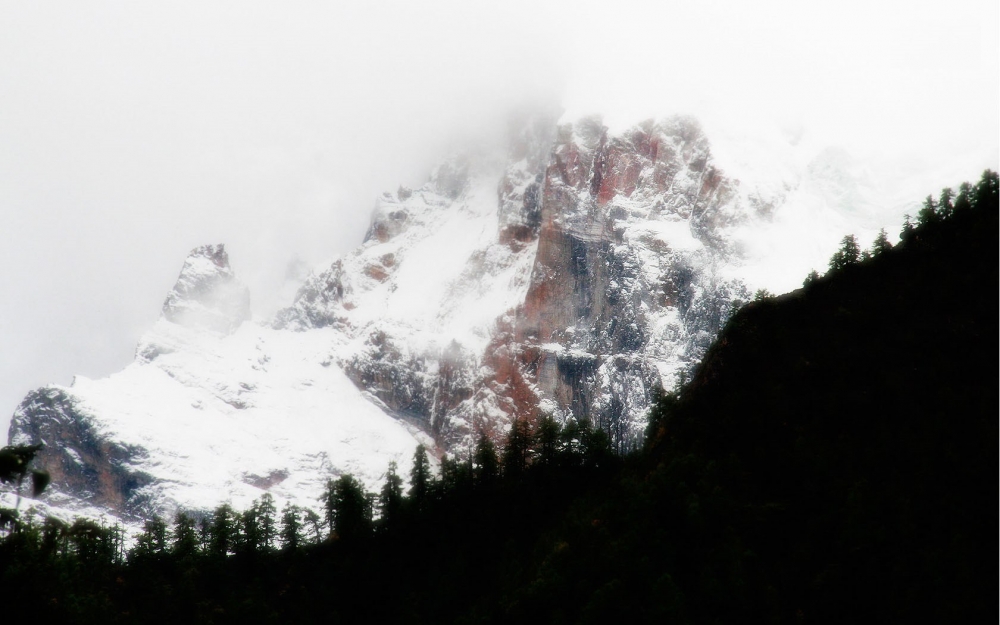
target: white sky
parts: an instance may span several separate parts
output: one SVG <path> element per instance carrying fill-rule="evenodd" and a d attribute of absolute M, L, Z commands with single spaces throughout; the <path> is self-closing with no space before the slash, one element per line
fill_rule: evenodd
<path fill-rule="evenodd" d="M 130 363 L 137 337 L 152 324 L 188 250 L 203 243 L 226 242 L 236 272 L 250 284 L 257 314 L 270 314 L 287 264 L 296 254 L 311 264 L 339 254 L 359 243 L 378 192 L 421 183 L 431 164 L 457 142 L 493 139 L 502 129 L 505 110 L 530 102 L 557 102 L 572 112 L 603 112 L 612 124 L 629 124 L 648 116 L 687 112 L 704 117 L 707 127 L 751 134 L 764 126 L 803 128 L 813 141 L 843 144 L 857 157 L 896 163 L 934 189 L 977 176 L 982 167 L 997 167 L 1000 99 L 997 3 L 993 0 L 954 2 L 497 2 L 158 2 L 0 2 L 0 428 L 28 389 L 52 382 L 67 384 L 75 373 L 98 378 Z M 959 179 L 938 180 L 941 171 L 961 171 Z"/>

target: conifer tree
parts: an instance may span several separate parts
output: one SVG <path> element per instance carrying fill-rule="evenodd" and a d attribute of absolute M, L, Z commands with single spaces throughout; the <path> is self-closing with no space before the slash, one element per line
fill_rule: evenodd
<path fill-rule="evenodd" d="M 318 514 L 313 509 L 306 509 L 304 513 L 304 519 L 305 525 L 312 531 L 312 544 L 318 544 L 322 541 L 321 529 L 322 521 Z"/>
<path fill-rule="evenodd" d="M 336 482 L 332 479 L 328 479 L 326 483 L 322 497 L 324 515 L 323 519 L 327 527 L 328 535 L 332 536 L 335 530 L 336 512 Z"/>
<path fill-rule="evenodd" d="M 959 191 L 954 204 L 953 213 L 960 213 L 970 209 L 973 195 L 973 188 L 971 184 L 967 182 L 963 182 L 959 187 Z"/>
<path fill-rule="evenodd" d="M 131 557 L 151 557 L 165 554 L 167 550 L 166 524 L 157 515 L 152 518 L 144 522 L 143 531 L 137 538 L 136 543 L 131 552 Z"/>
<path fill-rule="evenodd" d="M 444 494 L 452 491 L 457 487 L 460 480 L 460 469 L 458 461 L 447 453 L 443 453 L 440 462 L 440 478 L 435 485 L 437 487 L 432 490 L 434 500 L 440 500 L 446 495 Z"/>
<path fill-rule="evenodd" d="M 585 421 L 583 423 L 573 418 L 569 418 L 566 422 L 563 427 L 560 435 L 563 460 L 563 464 L 570 466 L 579 466 L 583 458 L 583 433 L 589 427 L 589 423 Z"/>
<path fill-rule="evenodd" d="M 945 187 L 947 188 L 942 189 L 937 206 L 937 216 L 941 219 L 947 219 L 952 215 L 954 208 L 952 201 L 954 197 L 954 193 L 951 188 Z"/>
<path fill-rule="evenodd" d="M 611 439 L 603 429 L 595 427 L 590 427 L 588 422 L 582 425 L 583 455 L 584 466 L 591 468 L 596 468 L 604 465 L 612 456 Z"/>
<path fill-rule="evenodd" d="M 378 502 L 380 514 L 380 529 L 387 530 L 393 528 L 398 524 L 402 510 L 403 503 L 402 478 L 398 475 L 396 462 L 392 461 L 388 466 L 385 483 L 380 491 Z"/>
<path fill-rule="evenodd" d="M 491 487 L 495 482 L 499 475 L 499 462 L 494 444 L 484 433 L 480 432 L 477 442 L 474 454 L 474 464 L 473 475 L 475 483 L 481 487 Z"/>
<path fill-rule="evenodd" d="M 167 527 L 165 522 L 158 516 L 154 516 L 151 520 L 146 523 L 151 532 L 153 550 L 157 555 L 161 555 L 167 553 Z"/>
<path fill-rule="evenodd" d="M 54 553 L 59 550 L 60 544 L 65 545 L 65 537 L 68 528 L 65 523 L 53 517 L 46 517 L 42 524 L 41 533 L 41 546 L 43 551 L 50 553 Z"/>
<path fill-rule="evenodd" d="M 860 258 L 860 249 L 854 234 L 843 237 L 840 249 L 831 257 L 830 264 L 830 271 L 836 271 L 857 264 Z"/>
<path fill-rule="evenodd" d="M 260 550 L 261 546 L 261 536 L 258 513 L 257 502 L 254 502 L 248 509 L 237 515 L 237 521 L 239 530 L 234 536 L 234 543 L 233 550 L 237 552 L 250 553 L 254 553 Z"/>
<path fill-rule="evenodd" d="M 283 550 L 287 552 L 293 552 L 299 549 L 301 542 L 301 510 L 296 506 L 287 502 L 282 512 L 281 533 L 281 538 Z"/>
<path fill-rule="evenodd" d="M 333 505 L 332 509 L 333 523 L 333 530 L 341 540 L 353 540 L 366 536 L 370 533 L 372 518 L 371 501 L 358 481 L 350 475 L 342 475 L 333 485 Z"/>
<path fill-rule="evenodd" d="M 411 503 L 417 511 L 421 510 L 425 507 L 431 481 L 430 466 L 426 448 L 423 444 L 419 444 L 415 451 L 413 464 L 411 468 L 409 498 Z"/>
<path fill-rule="evenodd" d="M 474 481 L 473 474 L 473 470 L 471 458 L 462 462 L 456 457 L 450 457 L 446 454 L 442 457 L 440 487 L 438 489 L 442 497 L 464 492 L 472 486 Z"/>
<path fill-rule="evenodd" d="M 904 223 L 900 235 L 900 242 L 905 244 L 915 239 L 916 234 L 916 230 L 915 226 L 912 222 L 909 214 L 904 215 Z"/>
<path fill-rule="evenodd" d="M 877 257 L 887 252 L 893 248 L 887 237 L 887 233 L 883 227 L 879 232 L 872 245 L 872 256 Z"/>
<path fill-rule="evenodd" d="M 976 186 L 974 200 L 977 207 L 985 207 L 991 198 L 996 198 L 998 191 L 998 173 L 987 169 L 983 173 L 979 182 Z"/>
<path fill-rule="evenodd" d="M 502 459 L 504 478 L 509 479 L 518 479 L 526 470 L 529 462 L 532 438 L 530 424 L 524 419 L 518 419 L 512 424 L 504 450 Z"/>
<path fill-rule="evenodd" d="M 807 287 L 814 283 L 820 279 L 820 274 L 815 270 L 809 271 L 809 273 L 805 279 L 802 286 Z"/>
<path fill-rule="evenodd" d="M 70 552 L 74 554 L 81 564 L 88 566 L 101 561 L 111 562 L 113 550 L 107 531 L 90 519 L 78 518 L 69 528 L 65 534 Z M 149 531 L 144 531 L 144 535 L 148 534 L 149 538 L 144 543 L 144 548 L 148 548 L 149 555 L 161 553 L 160 546 L 165 545 L 165 539 L 161 540 L 157 525 L 162 525 L 162 521 L 156 522 L 151 521 L 147 523 Z"/>
<path fill-rule="evenodd" d="M 937 207 L 931 195 L 927 195 L 917 217 L 919 226 L 924 226 L 938 221 Z"/>
<path fill-rule="evenodd" d="M 209 530 L 209 553 L 216 557 L 226 557 L 236 546 L 238 516 L 228 503 L 219 506 L 213 514 Z"/>
<path fill-rule="evenodd" d="M 116 521 L 115 525 L 108 531 L 110 535 L 113 548 L 113 563 L 118 565 L 123 564 L 126 560 L 125 546 L 126 542 L 125 528 L 122 524 Z"/>
<path fill-rule="evenodd" d="M 256 504 L 257 520 L 259 528 L 260 542 L 260 547 L 265 550 L 269 550 L 273 548 L 276 535 L 276 509 L 273 496 L 269 493 L 264 493 Z"/>
<path fill-rule="evenodd" d="M 183 511 L 179 511 L 175 518 L 173 547 L 172 548 L 172 553 L 175 557 L 182 558 L 192 556 L 197 552 L 198 540 L 194 519 Z"/>
<path fill-rule="evenodd" d="M 199 548 L 202 553 L 210 553 L 212 540 L 212 522 L 211 515 L 203 516 L 198 522 L 198 530 Z"/>
<path fill-rule="evenodd" d="M 553 416 L 545 414 L 540 420 L 535 433 L 535 447 L 537 451 L 539 464 L 548 467 L 554 465 L 557 459 L 559 450 L 560 426 L 552 417 Z"/>

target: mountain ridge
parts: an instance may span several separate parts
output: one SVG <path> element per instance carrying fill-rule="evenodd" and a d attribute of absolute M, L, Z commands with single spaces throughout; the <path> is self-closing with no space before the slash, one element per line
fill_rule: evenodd
<path fill-rule="evenodd" d="M 223 245 L 193 249 L 164 305 L 163 316 L 138 344 L 136 362 L 110 378 L 36 392 L 17 409 L 10 431 L 11 442 L 59 442 L 41 459 L 67 468 L 53 483 L 52 500 L 88 502 L 135 517 L 181 508 L 208 509 L 227 498 L 242 506 L 264 491 L 312 507 L 324 480 L 351 471 L 369 488 L 380 480 L 389 461 L 403 461 L 419 441 L 457 456 L 467 455 L 480 432 L 499 440 L 515 420 L 551 417 L 591 422 L 607 432 L 620 452 L 639 444 L 653 397 L 692 369 L 734 307 L 749 299 L 750 287 L 732 272 L 743 262 L 741 234 L 747 227 L 764 224 L 787 203 L 787 194 L 728 178 L 714 166 L 709 141 L 694 118 L 678 116 L 643 123 L 612 135 L 596 116 L 560 124 L 536 117 L 514 130 L 505 155 L 465 153 L 444 161 L 423 187 L 383 194 L 377 202 L 362 245 L 306 279 L 291 305 L 279 311 L 269 325 L 248 322 L 248 295 L 231 270 Z M 103 446 L 126 451 L 77 463 L 83 432 L 42 435 L 43 424 L 93 424 Z M 134 478 L 107 480 L 103 496 L 65 477 L 74 466 L 89 472 L 88 463 L 121 468 Z M 34 407 L 40 392 L 61 409 L 42 413 Z M 171 423 L 195 441 L 188 448 Z"/>

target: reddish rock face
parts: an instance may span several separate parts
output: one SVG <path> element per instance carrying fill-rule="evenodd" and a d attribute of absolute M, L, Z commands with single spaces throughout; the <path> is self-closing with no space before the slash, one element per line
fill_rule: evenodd
<path fill-rule="evenodd" d="M 521 251 L 526 243 L 530 242 L 535 238 L 536 234 L 531 227 L 523 224 L 508 225 L 499 231 L 499 239 L 500 243 L 505 245 L 515 252 Z"/>
<path fill-rule="evenodd" d="M 654 359 L 644 354 L 657 338 L 649 336 L 649 316 L 663 310 L 690 306 L 692 275 L 683 266 L 669 267 L 652 283 L 634 248 L 640 246 L 625 234 L 631 210 L 669 220 L 689 220 L 692 234 L 708 247 L 714 245 L 710 235 L 739 217 L 725 205 L 734 199 L 734 184 L 711 166 L 707 142 L 694 120 L 678 118 L 659 123 L 645 122 L 622 136 L 609 138 L 607 131 L 595 118 L 560 128 L 545 167 L 539 195 L 538 228 L 501 231 L 502 242 L 526 241 L 528 231 L 538 240 L 532 278 L 523 304 L 515 311 L 513 325 L 497 333 L 483 361 L 493 375 L 483 382 L 505 400 L 497 402 L 511 420 L 518 418 L 537 419 L 543 399 L 563 413 L 598 423 L 624 440 L 637 434 L 621 425 L 648 404 L 661 382 Z M 668 242 L 653 237 L 640 244 L 647 251 L 668 261 L 673 254 Z"/>
<path fill-rule="evenodd" d="M 536 420 L 543 413 L 589 420 L 606 429 L 624 449 L 641 437 L 645 413 L 658 389 L 699 358 L 737 300 L 744 296 L 741 285 L 717 277 L 713 266 L 728 254 L 725 230 L 745 216 L 738 184 L 713 167 L 708 142 L 693 119 L 678 117 L 646 122 L 613 136 L 597 117 L 559 126 L 536 120 L 514 132 L 504 170 L 496 184 L 496 223 L 474 226 L 497 231 L 495 242 L 469 255 L 460 281 L 448 286 L 460 298 L 479 283 L 487 268 L 519 266 L 518 283 L 494 284 L 494 288 L 515 288 L 520 300 L 507 310 L 498 310 L 495 325 L 478 330 L 490 337 L 485 347 L 411 345 L 406 322 L 366 331 L 363 349 L 341 363 L 349 376 L 397 414 L 420 422 L 445 447 L 466 448 L 479 431 L 501 435 L 514 419 Z M 360 291 L 375 282 L 393 290 L 408 256 L 408 242 L 419 239 L 441 211 L 470 211 L 465 201 L 479 163 L 471 158 L 456 158 L 441 165 L 428 184 L 418 190 L 403 189 L 378 201 L 365 247 L 372 252 L 350 270 L 340 263 L 305 284 L 295 308 L 282 313 L 298 327 L 344 324 Z M 476 214 L 488 214 L 477 203 Z"/>
<path fill-rule="evenodd" d="M 493 341 L 487 349 L 483 363 L 492 374 L 483 383 L 500 399 L 499 406 L 508 417 L 507 422 L 511 422 L 514 418 L 527 419 L 532 423 L 539 417 L 539 397 L 535 388 L 535 374 L 540 351 L 535 347 L 515 341 L 514 327 L 509 325 L 499 329 Z M 502 429 L 491 426 L 490 430 L 502 435 Z"/>
<path fill-rule="evenodd" d="M 383 267 L 378 265 L 370 265 L 365 268 L 365 273 L 367 276 L 380 282 L 384 282 L 388 278 L 389 274 L 387 270 Z"/>
<path fill-rule="evenodd" d="M 639 155 L 618 144 L 611 144 L 602 155 L 595 172 L 595 180 L 599 181 L 597 197 L 598 206 L 605 206 L 616 194 L 630 197 L 637 187 L 639 176 L 643 168 Z"/>
<path fill-rule="evenodd" d="M 61 492 L 76 494 L 90 504 L 119 512 L 127 518 L 139 518 L 148 511 L 142 498 L 134 496 L 144 486 L 152 482 L 150 476 L 129 467 L 129 461 L 143 453 L 142 449 L 125 447 L 109 441 L 92 427 L 89 420 L 79 414 L 71 396 L 58 389 L 45 388 L 30 392 L 16 410 L 11 423 L 12 443 L 44 441 L 44 447 L 35 458 L 39 466 L 44 466 Z M 52 493 L 45 493 L 41 498 L 45 501 Z"/>
<path fill-rule="evenodd" d="M 616 139 L 608 141 L 605 127 L 595 127 L 593 120 L 586 120 L 581 137 L 570 131 L 560 132 L 560 138 L 565 142 L 554 146 L 544 182 L 541 226 L 538 232 L 538 248 L 532 281 L 523 308 L 519 312 L 516 334 L 519 340 L 560 341 L 558 335 L 581 319 L 591 325 L 597 319 L 610 313 L 606 296 L 608 247 L 615 241 L 613 221 L 605 205 L 616 196 L 630 197 L 637 189 L 641 172 L 654 168 L 656 152 L 648 132 L 637 131 L 631 135 L 632 140 Z"/>

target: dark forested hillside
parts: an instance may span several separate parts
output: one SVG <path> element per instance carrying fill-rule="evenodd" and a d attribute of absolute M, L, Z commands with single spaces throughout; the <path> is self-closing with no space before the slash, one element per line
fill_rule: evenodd
<path fill-rule="evenodd" d="M 781 297 L 762 297 L 735 313 L 689 384 L 661 398 L 652 414 L 645 448 L 624 459 L 611 453 L 606 433 L 573 422 L 562 428 L 546 419 L 533 431 L 519 422 L 501 451 L 484 438 L 471 459 L 445 461 L 440 479 L 430 476 L 418 450 L 408 494 L 393 473 L 379 496 L 367 496 L 349 475 L 329 484 L 326 520 L 285 509 L 280 521 L 268 500 L 241 514 L 224 508 L 200 521 L 181 515 L 172 528 L 152 521 L 126 559 L 116 534 L 95 526 L 33 526 L 8 515 L 0 544 L 0 591 L 7 614 L 22 612 L 53 622 L 148 623 L 382 623 L 744 623 L 970 622 L 995 617 L 998 431 L 997 394 L 998 187 L 996 174 L 988 171 L 980 182 L 926 201 L 915 225 L 908 221 L 895 248 L 882 235 L 867 252 L 848 236 L 825 276 L 810 275 L 802 289 Z"/>
<path fill-rule="evenodd" d="M 809 621 L 852 622 L 886 619 L 894 621 L 952 621 L 994 610 L 998 421 L 997 335 L 998 239 L 997 178 L 988 172 L 977 187 L 964 186 L 957 199 L 946 190 L 937 204 L 928 197 L 917 226 L 905 225 L 901 243 L 892 251 L 876 243 L 872 258 L 833 259 L 830 274 L 787 296 L 755 302 L 742 309 L 707 355 L 697 375 L 674 404 L 659 411 L 650 442 L 651 458 L 672 480 L 696 480 L 690 496 L 723 500 L 724 510 L 716 520 L 737 535 L 746 551 L 734 563 L 757 576 L 761 591 L 775 591 L 774 615 L 784 619 L 802 610 Z"/>

